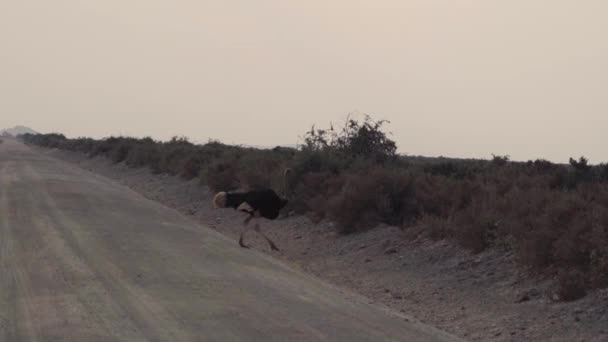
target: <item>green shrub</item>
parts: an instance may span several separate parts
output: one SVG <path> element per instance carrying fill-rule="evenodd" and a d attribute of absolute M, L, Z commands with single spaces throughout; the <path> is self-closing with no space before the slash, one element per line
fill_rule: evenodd
<path fill-rule="evenodd" d="M 303 149 L 314 151 L 332 151 L 340 153 L 347 157 L 355 158 L 360 157 L 371 159 L 380 162 L 392 161 L 397 157 L 396 153 L 397 147 L 395 142 L 388 138 L 388 134 L 383 131 L 383 127 L 388 121 L 384 120 L 376 121 L 372 120 L 370 116 L 365 116 L 362 122 L 349 118 L 340 132 L 336 131 L 332 125 L 329 129 L 318 129 L 313 126 L 304 136 Z"/>
<path fill-rule="evenodd" d="M 508 164 L 510 160 L 510 156 L 506 155 L 504 156 L 496 155 L 492 154 L 493 159 L 492 157 L 491 163 L 496 166 L 504 166 Z"/>

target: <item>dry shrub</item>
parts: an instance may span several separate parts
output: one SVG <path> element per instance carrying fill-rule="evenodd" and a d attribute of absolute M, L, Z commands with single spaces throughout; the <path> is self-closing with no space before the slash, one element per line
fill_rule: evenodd
<path fill-rule="evenodd" d="M 576 267 L 582 269 L 586 268 L 589 264 L 589 256 L 590 248 L 588 236 L 592 229 L 588 203 L 575 194 L 568 194 L 551 202 L 545 214 L 546 220 L 546 230 L 552 234 L 553 244 L 553 253 L 555 261 L 560 267 Z"/>
<path fill-rule="evenodd" d="M 111 137 L 106 139 L 105 139 L 97 143 L 91 151 L 89 156 L 94 157 L 99 156 L 108 157 L 108 156 L 114 145 L 116 141 L 116 138 Z"/>
<path fill-rule="evenodd" d="M 336 193 L 341 189 L 345 179 L 343 173 L 346 168 L 349 161 L 343 159 L 331 150 L 304 149 L 296 154 L 289 165 L 293 172 L 290 177 L 289 184 L 290 203 L 288 205 L 289 209 L 301 214 L 308 214 L 313 221 L 318 222 L 326 217 L 328 208 L 327 204 L 329 196 Z"/>
<path fill-rule="evenodd" d="M 591 233 L 588 238 L 591 240 L 590 264 L 589 271 L 589 279 L 593 288 L 608 288 L 608 211 L 602 209 L 605 208 L 604 204 L 600 205 L 598 204 L 593 211 L 593 225 Z"/>
<path fill-rule="evenodd" d="M 538 229 L 530 232 L 523 237 L 516 245 L 515 250 L 517 258 L 520 264 L 535 271 L 541 271 L 553 262 L 552 244 L 554 238 L 550 232 Z"/>
<path fill-rule="evenodd" d="M 252 151 L 244 155 L 238 162 L 239 166 L 238 179 L 243 188 L 249 190 L 272 188 L 281 193 L 283 192 L 282 173 L 285 167 L 283 166 L 284 162 L 279 154 L 269 150 L 270 151 Z"/>
<path fill-rule="evenodd" d="M 53 148 L 63 148 L 68 140 L 65 135 L 56 133 L 44 134 L 32 134 L 28 133 L 21 136 L 20 137 L 25 143 L 32 144 L 44 147 Z"/>
<path fill-rule="evenodd" d="M 454 223 L 451 227 L 451 234 L 460 245 L 470 250 L 474 253 L 480 253 L 491 245 L 497 237 L 498 219 L 496 214 L 491 204 L 483 200 L 475 200 L 467 207 L 456 212 L 454 219 Z"/>
<path fill-rule="evenodd" d="M 415 224 L 405 225 L 403 227 L 405 237 L 409 240 L 415 240 L 419 238 L 428 238 L 434 241 L 442 240 L 448 238 L 449 223 L 446 219 L 430 215 L 425 215 L 418 220 Z"/>
<path fill-rule="evenodd" d="M 582 271 L 574 270 L 566 270 L 558 273 L 556 288 L 555 293 L 558 298 L 556 299 L 563 301 L 573 301 L 581 298 L 585 296 L 586 292 L 585 276 Z"/>
<path fill-rule="evenodd" d="M 64 143 L 65 149 L 72 151 L 78 152 L 85 153 L 89 154 L 93 149 L 98 142 L 96 140 L 89 138 L 79 138 L 75 139 L 70 139 Z"/>
<path fill-rule="evenodd" d="M 429 231 L 428 236 L 434 239 L 443 238 L 453 238 L 462 246 L 476 253 L 481 252 L 492 244 L 499 237 L 498 226 L 499 216 L 494 208 L 496 200 L 496 187 L 490 187 L 468 180 L 455 180 L 449 177 L 435 176 L 425 176 L 417 178 L 416 185 L 416 198 L 420 212 L 423 212 L 429 221 L 424 221 Z"/>
<path fill-rule="evenodd" d="M 311 172 L 303 175 L 295 185 L 292 198 L 288 206 L 293 210 L 299 213 L 307 213 L 313 221 L 317 222 L 325 218 L 328 213 L 328 199 L 331 194 L 335 194 L 342 188 L 345 178 L 328 172 Z"/>
<path fill-rule="evenodd" d="M 244 190 L 256 190 L 270 188 L 271 186 L 272 180 L 275 173 L 273 172 L 270 173 L 262 168 L 260 168 L 256 167 L 245 167 L 241 168 L 237 175 L 239 182 Z"/>
<path fill-rule="evenodd" d="M 144 138 L 133 146 L 129 151 L 125 161 L 127 165 L 134 167 L 138 167 L 149 166 L 153 171 L 158 171 L 159 162 L 161 157 L 160 151 L 158 145 L 155 141 L 150 138 Z"/>
<path fill-rule="evenodd" d="M 194 154 L 185 158 L 182 165 L 182 169 L 180 175 L 183 178 L 189 180 L 195 178 L 199 176 L 204 164 L 203 160 L 198 155 Z"/>
<path fill-rule="evenodd" d="M 228 149 L 220 155 L 210 158 L 206 156 L 199 158 L 199 165 L 209 164 L 208 167 L 204 167 L 200 175 L 201 177 L 208 186 L 215 190 L 232 190 L 236 189 L 247 190 L 253 190 L 271 188 L 280 193 L 284 192 L 283 172 L 287 163 L 286 160 L 290 153 L 280 149 L 268 150 L 240 149 Z"/>
<path fill-rule="evenodd" d="M 237 175 L 238 171 L 236 167 L 236 163 L 228 161 L 222 161 L 213 163 L 209 166 L 206 172 L 206 182 L 209 188 L 213 191 L 227 191 L 236 189 L 239 187 Z"/>
<path fill-rule="evenodd" d="M 593 288 L 608 288 L 608 247 L 595 249 L 591 254 L 590 259 L 590 275 L 589 279 Z"/>
<path fill-rule="evenodd" d="M 352 233 L 372 226 L 380 222 L 397 224 L 414 218 L 417 214 L 416 209 L 414 188 L 412 175 L 404 171 L 381 167 L 377 167 L 369 172 L 352 174 L 347 176 L 341 190 L 330 198 L 328 202 L 328 214 L 336 223 L 340 233 Z"/>
<path fill-rule="evenodd" d="M 445 218 L 449 217 L 454 203 L 454 195 L 453 191 L 455 182 L 445 177 L 426 175 L 417 176 L 415 183 L 417 203 L 420 211 L 429 216 Z"/>
<path fill-rule="evenodd" d="M 548 226 L 545 217 L 541 213 L 545 212 L 551 198 L 555 195 L 548 190 L 531 187 L 522 188 L 516 187 L 505 194 L 502 202 L 502 206 L 498 209 L 505 214 L 502 223 L 508 232 L 511 247 L 514 251 L 519 264 L 535 272 L 540 272 L 550 265 L 554 261 L 553 248 L 553 243 L 555 239 L 555 235 Z"/>
<path fill-rule="evenodd" d="M 168 142 L 162 144 L 161 151 L 161 158 L 159 162 L 159 168 L 161 172 L 173 175 L 180 175 L 183 173 L 185 164 L 196 152 L 195 146 L 189 142 L 187 138 L 183 138 L 174 137 Z"/>
<path fill-rule="evenodd" d="M 131 148 L 133 145 L 133 143 L 129 141 L 121 141 L 118 143 L 111 149 L 110 154 L 110 160 L 114 163 L 119 163 L 125 160 L 127 157 Z"/>

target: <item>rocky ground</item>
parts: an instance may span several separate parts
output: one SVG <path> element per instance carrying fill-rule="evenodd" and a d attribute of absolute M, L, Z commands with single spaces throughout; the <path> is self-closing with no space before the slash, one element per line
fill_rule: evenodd
<path fill-rule="evenodd" d="M 295 216 L 273 222 L 263 222 L 263 231 L 276 242 L 282 252 L 271 252 L 274 256 L 332 283 L 361 293 L 372 301 L 381 303 L 406 314 L 471 341 L 608 341 L 608 290 L 597 291 L 578 301 L 566 303 L 551 300 L 551 279 L 539 279 L 517 270 L 511 255 L 495 251 L 473 255 L 447 242 L 408 241 L 397 227 L 384 226 L 359 234 L 339 237 L 328 222 L 315 224 L 305 217 Z M 146 169 L 133 169 L 121 164 L 114 165 L 102 158 L 88 158 L 81 154 L 55 150 L 45 150 L 49 155 L 76 163 L 84 168 L 121 182 L 146 197 L 194 217 L 204 224 L 236 240 L 240 231 L 243 217 L 232 210 L 214 210 L 211 206 L 211 193 L 196 180 L 188 181 L 165 175 L 155 175 Z M 251 231 L 245 239 L 256 249 L 271 253 L 263 240 Z"/>

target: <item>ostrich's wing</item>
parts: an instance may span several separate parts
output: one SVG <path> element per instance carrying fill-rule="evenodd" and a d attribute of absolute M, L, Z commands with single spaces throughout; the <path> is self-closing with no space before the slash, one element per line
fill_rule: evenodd
<path fill-rule="evenodd" d="M 238 206 L 237 209 L 239 211 L 247 213 L 251 215 L 253 215 L 255 214 L 255 210 L 253 208 L 249 203 L 245 202 L 244 202 Z"/>

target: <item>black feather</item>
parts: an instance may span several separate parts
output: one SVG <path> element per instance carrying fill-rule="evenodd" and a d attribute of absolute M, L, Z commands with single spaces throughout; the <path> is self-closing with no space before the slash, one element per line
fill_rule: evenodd
<path fill-rule="evenodd" d="M 249 214 L 252 214 L 258 212 L 262 217 L 273 220 L 279 216 L 280 211 L 288 202 L 288 200 L 282 198 L 277 195 L 276 192 L 271 189 L 264 189 L 266 190 L 261 190 L 245 192 L 235 192 L 226 194 L 226 207 L 238 208 L 241 204 L 246 203 L 252 208 L 254 212 Z"/>

